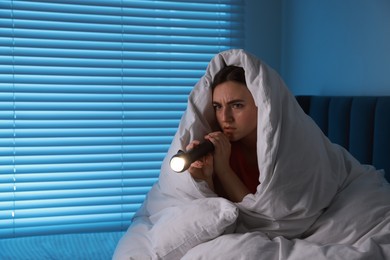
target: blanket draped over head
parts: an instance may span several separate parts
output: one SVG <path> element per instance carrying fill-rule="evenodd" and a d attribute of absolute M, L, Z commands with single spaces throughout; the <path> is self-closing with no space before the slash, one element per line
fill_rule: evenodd
<path fill-rule="evenodd" d="M 256 57 L 242 50 L 229 50 L 218 54 L 211 60 L 204 75 L 194 87 L 189 96 L 188 105 L 162 166 L 158 182 L 152 187 L 143 204 L 136 214 L 128 230 L 117 246 L 114 259 L 301 259 L 390 259 L 390 187 L 383 177 L 383 173 L 370 166 L 362 165 L 340 146 L 330 142 L 310 117 L 304 113 L 277 73 Z M 258 166 L 260 171 L 259 184 L 255 194 L 249 194 L 238 204 L 217 196 L 203 181 L 194 180 L 188 172 L 176 173 L 169 168 L 169 160 L 180 149 L 184 150 L 191 140 L 203 140 L 205 134 L 218 130 L 213 108 L 211 84 L 214 76 L 219 70 L 228 65 L 244 67 L 247 85 L 253 97 L 258 110 L 257 143 Z"/>

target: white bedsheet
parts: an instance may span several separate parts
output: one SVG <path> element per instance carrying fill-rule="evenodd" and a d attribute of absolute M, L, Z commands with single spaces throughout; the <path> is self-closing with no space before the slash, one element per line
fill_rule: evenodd
<path fill-rule="evenodd" d="M 134 219 L 132 224 L 117 246 L 113 259 L 301 259 L 390 259 L 390 187 L 383 177 L 383 172 L 359 163 L 343 148 L 330 142 L 317 126 L 302 110 L 277 73 L 257 58 L 242 50 L 229 50 L 216 55 L 210 62 L 205 74 L 195 86 L 189 97 L 188 106 L 162 166 L 159 181 L 153 187 Z M 249 194 L 238 204 L 219 197 L 202 182 L 195 181 L 188 172 L 178 174 L 169 169 L 169 159 L 180 149 L 184 149 L 192 139 L 202 140 L 205 134 L 217 129 L 212 106 L 210 84 L 215 73 L 227 65 L 236 65 L 245 68 L 246 81 L 258 108 L 258 166 L 260 170 L 260 183 L 255 194 Z"/>

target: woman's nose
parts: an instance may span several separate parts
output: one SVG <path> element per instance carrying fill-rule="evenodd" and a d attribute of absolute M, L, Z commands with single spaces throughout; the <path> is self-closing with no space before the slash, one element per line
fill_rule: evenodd
<path fill-rule="evenodd" d="M 226 108 L 224 110 L 223 108 L 222 117 L 222 121 L 227 122 L 231 122 L 233 118 L 230 109 Z"/>

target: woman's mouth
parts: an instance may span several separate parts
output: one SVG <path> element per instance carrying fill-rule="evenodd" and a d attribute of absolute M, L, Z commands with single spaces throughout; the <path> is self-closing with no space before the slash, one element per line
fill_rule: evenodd
<path fill-rule="evenodd" d="M 228 135 L 231 134 L 235 131 L 235 128 L 231 127 L 224 127 L 223 130 L 224 133 Z"/>

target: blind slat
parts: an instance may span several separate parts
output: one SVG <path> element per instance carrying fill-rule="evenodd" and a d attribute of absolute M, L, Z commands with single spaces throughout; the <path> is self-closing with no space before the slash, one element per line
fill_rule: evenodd
<path fill-rule="evenodd" d="M 56 200 L 71 199 L 78 199 L 86 201 L 92 197 L 100 198 L 103 203 L 105 199 L 101 199 L 101 198 L 113 196 L 121 196 L 122 199 L 125 200 L 126 196 L 145 196 L 145 193 L 150 190 L 150 186 L 145 186 L 141 187 L 135 187 L 123 189 L 117 187 L 113 187 L 89 189 L 78 189 L 56 190 L 42 190 L 38 193 L 33 191 L 22 191 L 18 192 L 18 196 L 13 196 L 12 192 L 4 189 L 4 198 L 2 197 L 0 201 L 4 206 L 9 205 L 13 208 L 16 202 L 20 203 L 21 201 L 42 200 L 42 201 L 46 199 L 52 203 Z M 131 206 L 131 204 L 126 204 L 122 203 L 122 207 Z M 8 200 L 12 198 L 15 202 Z"/>

